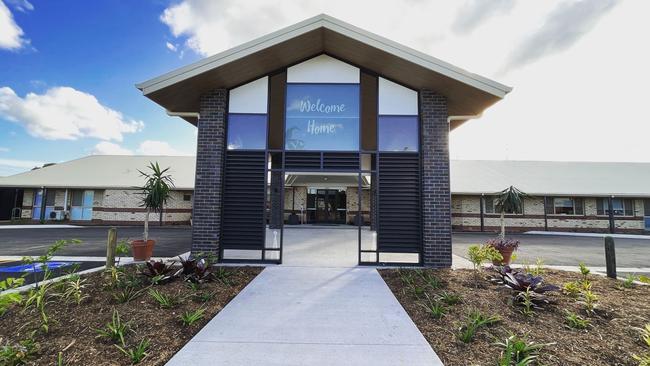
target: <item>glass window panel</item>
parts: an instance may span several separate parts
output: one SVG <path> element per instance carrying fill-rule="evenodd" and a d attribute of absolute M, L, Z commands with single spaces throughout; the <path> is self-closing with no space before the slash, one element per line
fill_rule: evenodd
<path fill-rule="evenodd" d="M 575 214 L 574 206 L 574 202 L 573 199 L 569 198 L 555 198 L 554 200 L 555 214 L 564 214 L 571 215 Z"/>
<path fill-rule="evenodd" d="M 81 206 L 83 202 L 83 191 L 75 190 L 77 191 L 73 191 L 72 198 L 72 206 Z"/>
<path fill-rule="evenodd" d="M 92 208 L 93 204 L 94 195 L 94 191 L 90 190 L 86 190 L 88 191 L 84 191 L 83 202 L 83 206 Z"/>
<path fill-rule="evenodd" d="M 47 190 L 46 193 L 46 206 L 54 206 L 55 204 L 55 202 L 56 190 Z"/>
<path fill-rule="evenodd" d="M 229 114 L 228 119 L 228 125 L 227 138 L 229 150 L 244 149 L 266 149 L 267 120 L 267 116 L 262 114 Z"/>
<path fill-rule="evenodd" d="M 287 84 L 285 146 L 287 150 L 334 150 L 347 151 L 359 149 L 359 84 Z"/>
<path fill-rule="evenodd" d="M 379 146 L 379 150 L 384 151 L 418 151 L 418 116 L 380 116 L 378 122 Z"/>
<path fill-rule="evenodd" d="M 32 218 L 35 219 L 40 219 L 41 209 L 40 207 L 36 206 L 33 209 L 32 214 Z"/>

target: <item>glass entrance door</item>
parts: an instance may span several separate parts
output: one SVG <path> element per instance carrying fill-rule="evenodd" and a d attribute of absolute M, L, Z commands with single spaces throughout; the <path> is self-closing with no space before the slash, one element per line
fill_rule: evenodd
<path fill-rule="evenodd" d="M 341 224 L 345 223 L 346 207 L 346 198 L 344 190 L 332 189 L 318 189 L 316 193 L 315 202 L 315 222 L 325 224 Z"/>

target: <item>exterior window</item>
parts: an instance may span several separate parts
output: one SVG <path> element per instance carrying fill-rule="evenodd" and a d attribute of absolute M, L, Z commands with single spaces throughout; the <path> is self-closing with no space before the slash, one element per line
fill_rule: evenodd
<path fill-rule="evenodd" d="M 358 151 L 359 147 L 359 84 L 287 84 L 286 111 L 285 149 L 290 150 L 323 150 Z"/>
<path fill-rule="evenodd" d="M 634 216 L 634 199 L 612 198 L 612 208 L 614 216 Z M 597 201 L 597 214 L 609 216 L 609 198 L 599 198 Z"/>
<path fill-rule="evenodd" d="M 266 114 L 234 114 L 230 113 L 228 117 L 227 146 L 228 150 L 235 150 L 239 149 L 248 150 L 266 149 L 267 123 L 267 118 Z"/>
<path fill-rule="evenodd" d="M 94 190 L 76 190 L 72 192 L 71 212 L 70 215 L 71 220 L 83 220 L 87 221 L 92 219 L 93 204 L 94 198 Z"/>
<path fill-rule="evenodd" d="M 418 151 L 418 116 L 379 116 L 378 125 L 379 150 L 384 151 Z"/>
<path fill-rule="evenodd" d="M 547 214 L 568 215 L 584 215 L 584 207 L 582 198 L 574 197 L 556 197 L 550 199 L 549 202 L 547 200 Z"/>
<path fill-rule="evenodd" d="M 484 205 L 485 213 L 492 214 L 500 214 L 500 212 L 496 204 L 496 197 L 492 196 L 484 196 Z M 520 215 L 523 214 L 523 208 L 522 206 L 522 210 L 516 212 L 508 211 L 504 212 L 507 214 L 516 214 Z"/>
<path fill-rule="evenodd" d="M 183 201 L 191 201 L 191 194 L 184 194 L 183 197 Z"/>

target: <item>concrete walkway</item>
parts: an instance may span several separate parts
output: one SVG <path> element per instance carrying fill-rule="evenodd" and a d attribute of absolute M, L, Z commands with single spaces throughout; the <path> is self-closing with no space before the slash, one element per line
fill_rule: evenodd
<path fill-rule="evenodd" d="M 256 278 L 169 361 L 168 365 L 208 364 L 235 365 L 442 365 L 439 359 L 374 268 L 361 267 L 345 268 L 321 267 L 277 266 L 267 268 Z"/>

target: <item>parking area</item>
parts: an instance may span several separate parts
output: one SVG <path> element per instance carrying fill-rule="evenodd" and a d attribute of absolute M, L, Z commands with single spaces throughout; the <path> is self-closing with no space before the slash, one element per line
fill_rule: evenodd
<path fill-rule="evenodd" d="M 0 256 L 33 256 L 42 255 L 53 242 L 60 239 L 80 239 L 83 244 L 67 246 L 56 255 L 67 256 L 105 256 L 108 231 L 108 227 L 78 227 L 72 228 L 4 229 L 0 231 Z M 151 226 L 149 237 L 156 240 L 156 246 L 154 250 L 154 256 L 172 257 L 189 251 L 191 246 L 191 230 L 189 226 L 167 226 L 161 227 Z M 118 240 L 130 240 L 142 238 L 143 227 L 118 227 Z"/>
<path fill-rule="evenodd" d="M 519 263 L 535 263 L 537 258 L 541 258 L 546 265 L 575 266 L 582 262 L 591 267 L 605 267 L 604 239 L 595 237 L 561 236 L 526 234 L 513 234 L 506 237 L 519 240 L 521 244 L 517 253 Z M 617 267 L 650 268 L 650 239 L 615 239 Z M 471 244 L 481 244 L 497 236 L 492 233 L 455 233 L 453 237 L 453 253 L 462 257 L 466 257 L 467 249 Z"/>
<path fill-rule="evenodd" d="M 69 256 L 83 256 L 98 257 L 105 256 L 108 227 L 84 227 L 80 228 L 8 229 L 0 230 L 0 256 L 12 256 L 41 255 L 56 239 L 79 239 L 84 242 L 80 245 L 73 245 L 66 248 L 56 255 Z M 605 266 L 603 238 L 592 237 L 556 236 L 541 235 L 514 234 L 507 236 L 520 240 L 521 244 L 518 254 L 520 263 L 526 261 L 534 263 L 537 258 L 542 258 L 547 265 L 562 265 L 575 266 L 580 262 L 599 267 Z M 323 235 L 316 229 L 303 228 L 287 231 L 285 239 L 297 241 L 308 236 L 307 245 L 285 242 L 285 260 L 290 261 L 293 253 L 307 250 L 314 251 L 314 260 L 325 261 L 337 250 L 325 251 L 328 241 L 333 241 L 335 246 L 341 247 L 341 238 L 329 234 Z M 154 256 L 172 257 L 189 251 L 191 246 L 191 226 L 175 226 L 159 227 L 153 226 L 150 230 L 150 237 L 157 240 Z M 617 266 L 622 267 L 650 267 L 650 239 L 616 239 L 616 248 Z M 453 233 L 453 253 L 462 257 L 466 257 L 467 248 L 472 244 L 480 244 L 496 236 L 491 233 Z M 118 239 L 134 239 L 141 237 L 142 227 L 118 227 Z M 345 260 L 356 261 L 356 251 L 354 256 L 347 256 Z M 356 235 L 352 235 L 355 242 L 350 248 L 356 249 Z M 341 235 L 348 231 L 340 231 Z M 324 255 L 316 255 L 322 251 Z"/>

